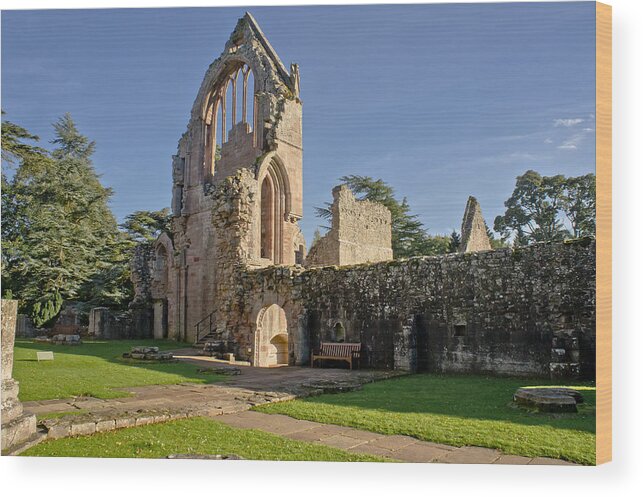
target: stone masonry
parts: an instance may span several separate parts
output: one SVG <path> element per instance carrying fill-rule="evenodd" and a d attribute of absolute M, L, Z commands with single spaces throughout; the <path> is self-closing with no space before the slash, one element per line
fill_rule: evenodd
<path fill-rule="evenodd" d="M 471 372 L 569 378 L 594 376 L 595 352 L 595 243 L 593 239 L 491 250 L 478 201 L 470 197 L 463 221 L 461 254 L 391 261 L 390 213 L 385 207 L 356 200 L 346 186 L 333 189 L 333 228 L 308 254 L 298 224 L 302 214 L 302 103 L 299 97 L 299 68 L 293 63 L 287 71 L 253 18 L 247 13 L 238 23 L 221 56 L 209 67 L 193 108 L 192 115 L 173 162 L 173 232 L 161 235 L 154 245 L 150 261 L 136 280 L 150 289 L 137 289 L 137 295 L 145 295 L 155 337 L 188 341 L 215 340 L 226 345 L 228 353 L 255 366 L 305 365 L 320 342 L 342 337 L 347 341 L 363 343 L 362 367 L 410 371 Z"/>
<path fill-rule="evenodd" d="M 332 265 L 349 265 L 370 262 L 379 262 L 393 259 L 391 236 L 391 213 L 386 207 L 380 204 L 366 200 L 357 200 L 347 185 L 341 185 L 333 188 L 333 197 L 334 201 L 331 207 L 332 217 L 332 228 L 311 249 L 306 258 L 305 265 L 309 267 Z"/>
<path fill-rule="evenodd" d="M 3 454 L 13 453 L 26 444 L 37 439 L 36 417 L 32 414 L 24 413 L 22 403 L 18 400 L 19 385 L 17 381 L 12 378 L 15 333 L 18 301 L 3 299 L 1 307 L 2 320 L 1 327 L 1 382 L 1 417 L 2 421 L 1 430 L 1 449 Z"/>
<path fill-rule="evenodd" d="M 471 196 L 468 199 L 463 218 L 461 230 L 461 241 L 458 252 L 473 252 L 492 249 L 486 229 L 486 225 L 482 213 L 480 205 L 475 197 Z"/>

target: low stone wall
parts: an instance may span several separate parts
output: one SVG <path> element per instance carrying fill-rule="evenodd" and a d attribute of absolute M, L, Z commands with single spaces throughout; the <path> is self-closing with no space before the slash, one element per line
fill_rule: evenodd
<path fill-rule="evenodd" d="M 93 338 L 102 339 L 136 339 L 153 338 L 152 321 L 152 310 L 148 307 L 142 305 L 135 307 L 130 305 L 130 310 L 123 312 L 117 312 L 105 307 L 99 307 L 91 309 L 89 316 L 88 334 Z"/>
<path fill-rule="evenodd" d="M 355 266 L 314 268 L 274 267 L 240 273 L 234 294 L 237 317 L 229 319 L 227 326 L 234 331 L 238 358 L 248 358 L 259 311 L 267 305 L 278 304 L 284 309 L 288 320 L 290 364 L 307 364 L 311 350 L 322 341 L 332 340 L 333 330 L 339 323 L 345 331 L 345 341 L 363 343 L 362 367 L 391 368 L 414 371 L 461 372 L 570 377 L 595 377 L 595 241 L 591 238 L 562 243 L 537 244 L 530 247 L 400 260 Z"/>

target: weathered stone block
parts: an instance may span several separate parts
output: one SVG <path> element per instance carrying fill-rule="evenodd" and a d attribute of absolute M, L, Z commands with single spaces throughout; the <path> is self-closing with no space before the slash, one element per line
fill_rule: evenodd
<path fill-rule="evenodd" d="M 96 429 L 95 427 L 96 432 L 102 432 L 114 430 L 116 427 L 116 421 L 112 419 L 113 420 L 105 420 L 97 421 L 96 424 Z"/>
<path fill-rule="evenodd" d="M 579 400 L 582 402 L 582 395 L 577 391 L 565 388 L 519 388 L 514 395 L 514 402 L 521 405 L 535 408 L 542 412 L 577 412 L 577 404 Z"/>
<path fill-rule="evenodd" d="M 71 436 L 75 436 L 90 435 L 96 432 L 96 421 L 88 421 L 84 422 L 76 423 L 72 422 L 71 427 Z"/>
<path fill-rule="evenodd" d="M 59 422 L 49 426 L 47 433 L 47 438 L 52 439 L 57 439 L 67 437 L 71 435 L 71 424 L 68 422 Z"/>

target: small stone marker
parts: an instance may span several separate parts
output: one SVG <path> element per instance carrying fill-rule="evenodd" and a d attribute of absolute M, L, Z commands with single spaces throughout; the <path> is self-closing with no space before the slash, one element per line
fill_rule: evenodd
<path fill-rule="evenodd" d="M 38 362 L 48 360 L 54 361 L 54 356 L 53 351 L 37 351 L 37 360 Z"/>

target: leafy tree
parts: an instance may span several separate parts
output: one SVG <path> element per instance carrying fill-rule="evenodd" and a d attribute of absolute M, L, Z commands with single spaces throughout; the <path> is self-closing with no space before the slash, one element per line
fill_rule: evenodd
<path fill-rule="evenodd" d="M 501 238 L 497 238 L 494 233 L 489 227 L 485 221 L 484 223 L 487 236 L 488 236 L 492 249 L 502 248 L 508 246 L 507 242 Z"/>
<path fill-rule="evenodd" d="M 512 238 L 515 245 L 525 245 L 536 242 L 561 240 L 570 236 L 580 236 L 595 233 L 595 179 L 593 174 L 576 178 L 567 178 L 562 175 L 544 177 L 534 171 L 530 170 L 517 178 L 515 188 L 511 196 L 505 203 L 506 211 L 504 215 L 496 217 L 493 228 L 501 234 L 504 241 Z M 564 224 L 565 217 L 572 228 L 571 232 Z"/>
<path fill-rule="evenodd" d="M 116 222 L 108 206 L 112 191 L 102 186 L 90 160 L 95 144 L 79 133 L 70 116 L 65 114 L 54 126 L 56 148 L 50 153 L 40 149 L 25 150 L 22 139 L 34 139 L 29 133 L 7 130 L 8 143 L 14 140 L 20 155 L 16 154 L 18 167 L 11 181 L 3 179 L 2 261 L 4 286 L 20 299 L 22 310 L 29 313 L 37 326 L 42 326 L 56 317 L 65 300 L 80 300 L 93 305 L 105 305 L 118 306 L 129 299 L 131 288 L 125 254 L 127 240 L 117 227 Z"/>
<path fill-rule="evenodd" d="M 125 222 L 120 225 L 123 230 L 128 234 L 130 239 L 137 243 L 151 243 L 155 241 L 162 232 L 171 233 L 171 212 L 169 208 L 165 208 L 157 211 L 136 211 L 125 218 Z"/>
<path fill-rule="evenodd" d="M 581 237 L 595 234 L 596 230 L 596 179 L 594 174 L 588 174 L 583 176 L 567 178 L 565 186 L 565 190 L 562 201 L 562 210 L 571 227 L 571 232 L 574 237 Z"/>
<path fill-rule="evenodd" d="M 374 179 L 368 176 L 351 175 L 341 177 L 340 181 L 349 187 L 358 199 L 374 201 L 383 204 L 390 210 L 392 219 L 392 245 L 394 258 L 404 258 L 421 255 L 432 255 L 448 252 L 448 246 L 443 239 L 449 237 L 432 237 L 428 235 L 417 215 L 410 213 L 410 207 L 405 197 L 400 201 L 395 198 L 393 188 L 380 179 Z M 330 220 L 332 216 L 330 203 L 326 203 L 325 207 L 315 207 L 316 215 L 324 219 Z"/>

